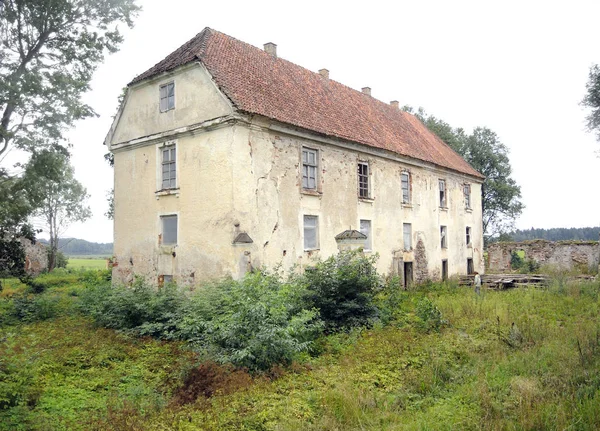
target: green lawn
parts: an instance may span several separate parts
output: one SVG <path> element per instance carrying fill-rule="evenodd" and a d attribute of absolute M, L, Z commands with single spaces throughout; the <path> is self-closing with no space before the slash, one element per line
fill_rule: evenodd
<path fill-rule="evenodd" d="M 81 269 L 106 269 L 106 258 L 76 258 L 68 257 L 68 263 L 67 268 L 76 270 Z"/>

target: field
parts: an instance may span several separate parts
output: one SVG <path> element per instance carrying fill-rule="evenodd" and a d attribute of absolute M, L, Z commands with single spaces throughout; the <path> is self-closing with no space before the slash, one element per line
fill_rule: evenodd
<path fill-rule="evenodd" d="M 206 362 L 198 368 L 201 358 L 181 343 L 134 337 L 126 333 L 99 328 L 78 309 L 79 299 L 85 289 L 84 277 L 74 280 L 67 274 L 46 279 L 52 286 L 29 300 L 17 299 L 25 287 L 16 282 L 6 282 L 0 312 L 0 430 L 480 430 L 600 430 L 600 282 L 573 283 L 559 276 L 548 288 L 484 292 L 481 296 L 453 284 L 435 285 L 397 294 L 395 319 L 389 324 L 354 330 L 349 333 L 325 336 L 319 342 L 319 356 L 308 356 L 286 368 L 276 367 L 265 373 L 253 374 Z M 19 321 L 8 319 L 9 295 L 21 310 Z"/>
<path fill-rule="evenodd" d="M 68 257 L 68 262 L 67 269 L 79 270 L 100 269 L 106 269 L 106 257 Z"/>

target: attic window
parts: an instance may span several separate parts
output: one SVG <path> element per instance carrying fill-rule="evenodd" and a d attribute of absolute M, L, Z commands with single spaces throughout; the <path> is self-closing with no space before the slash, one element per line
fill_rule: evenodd
<path fill-rule="evenodd" d="M 160 86 L 160 112 L 165 112 L 169 110 L 174 109 L 175 105 L 174 90 L 174 82 L 171 82 Z"/>

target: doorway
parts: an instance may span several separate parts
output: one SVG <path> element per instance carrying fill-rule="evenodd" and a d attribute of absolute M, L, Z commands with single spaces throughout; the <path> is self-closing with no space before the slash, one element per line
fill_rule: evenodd
<path fill-rule="evenodd" d="M 413 283 L 413 263 L 411 262 L 404 262 L 404 289 L 407 290 Z"/>
<path fill-rule="evenodd" d="M 467 274 L 470 275 L 474 273 L 473 259 L 471 258 L 467 258 Z"/>
<path fill-rule="evenodd" d="M 445 281 L 448 279 L 448 261 L 449 260 L 445 259 L 443 260 L 442 261 L 442 280 Z"/>

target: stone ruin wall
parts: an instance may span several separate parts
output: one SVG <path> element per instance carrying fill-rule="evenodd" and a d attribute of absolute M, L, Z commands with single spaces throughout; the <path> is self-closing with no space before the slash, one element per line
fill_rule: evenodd
<path fill-rule="evenodd" d="M 541 265 L 550 265 L 558 268 L 567 270 L 574 269 L 585 269 L 597 272 L 600 259 L 600 246 L 598 241 L 560 241 L 532 240 L 534 241 L 514 242 L 500 242 L 489 245 L 487 249 L 488 257 L 486 260 L 486 267 L 487 271 L 496 272 L 505 272 L 510 270 L 511 252 L 516 251 L 523 250 L 525 254 L 525 259 L 533 259 Z"/>
<path fill-rule="evenodd" d="M 48 268 L 48 262 L 47 247 L 43 244 L 39 242 L 33 242 L 25 238 L 21 238 L 21 242 L 23 246 L 26 255 L 25 264 L 25 271 L 29 274 L 33 276 L 39 275 Z"/>

